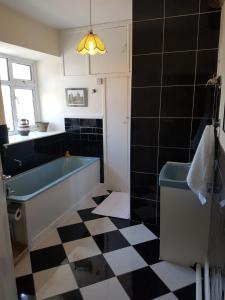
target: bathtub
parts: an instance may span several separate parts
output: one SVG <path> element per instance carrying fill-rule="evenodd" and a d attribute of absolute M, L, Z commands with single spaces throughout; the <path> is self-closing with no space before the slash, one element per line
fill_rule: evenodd
<path fill-rule="evenodd" d="M 6 182 L 9 188 L 9 193 L 7 201 L 21 207 L 25 220 L 27 241 L 29 248 L 43 236 L 48 231 L 57 225 L 60 220 L 67 214 L 77 206 L 75 205 L 84 198 L 88 197 L 100 182 L 100 162 L 99 158 L 71 156 L 72 157 L 63 157 L 41 166 L 37 167 L 13 177 Z"/>

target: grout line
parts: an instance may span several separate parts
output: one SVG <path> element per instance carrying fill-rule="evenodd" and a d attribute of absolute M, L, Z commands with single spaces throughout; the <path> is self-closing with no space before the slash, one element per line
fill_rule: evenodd
<path fill-rule="evenodd" d="M 165 15 L 162 17 L 146 19 L 137 20 L 133 20 L 133 23 L 147 22 L 150 21 L 166 19 L 170 19 L 174 18 L 185 17 L 199 15 L 204 15 L 216 13 L 221 13 L 221 10 L 217 10 L 213 11 L 201 12 L 199 11 L 195 13 L 185 14 L 169 16 L 165 16 Z"/>
<path fill-rule="evenodd" d="M 157 176 L 160 174 L 151 172 L 139 171 L 131 170 L 131 173 L 140 174 L 153 175 Z"/>
<path fill-rule="evenodd" d="M 157 200 L 148 198 L 141 197 L 133 196 L 131 195 L 132 198 L 144 200 L 148 201 L 157 202 L 159 202 Z"/>
<path fill-rule="evenodd" d="M 162 48 L 162 52 L 161 71 L 161 85 L 160 94 L 159 113 L 158 132 L 158 138 L 157 157 L 157 174 L 159 174 L 159 161 L 160 147 L 159 149 L 160 143 L 160 130 L 161 124 L 160 120 L 162 107 L 162 95 L 163 87 L 162 89 L 163 83 L 164 65 L 164 55 L 165 39 L 165 16 L 166 6 L 165 1 L 167 0 L 164 0 L 163 5 L 164 5 L 164 9 L 163 13 L 164 17 L 163 22 L 163 31 Z M 157 177 L 156 200 L 160 200 L 158 199 L 159 191 L 159 180 Z M 156 205 L 155 218 L 156 216 L 156 225 L 158 222 L 158 205 Z"/>
<path fill-rule="evenodd" d="M 194 114 L 195 100 L 196 88 L 197 72 L 198 54 L 198 50 L 196 53 L 195 62 L 195 66 L 194 83 L 193 99 L 192 108 L 192 117 L 191 121 L 190 136 L 190 141 L 189 148 L 190 146 L 189 155 L 189 161 L 191 161 L 191 152 L 192 138 L 193 126 Z M 201 0 L 199 0 L 199 12 L 198 21 L 197 38 L 197 50 L 199 46 L 199 42 L 200 26 L 200 16 Z"/>
<path fill-rule="evenodd" d="M 132 86 L 132 89 L 145 89 L 150 88 L 148 89 L 153 88 L 162 88 L 160 87 L 166 88 L 181 87 L 192 87 L 196 86 L 197 87 L 206 86 L 206 84 L 204 83 L 200 83 L 198 84 L 189 84 L 187 85 L 183 84 L 171 85 L 167 85 L 151 86 L 145 85 L 147 86 Z"/>
<path fill-rule="evenodd" d="M 133 57 L 147 56 L 156 55 L 161 55 L 162 53 L 165 54 L 174 54 L 183 53 L 198 52 L 218 50 L 218 48 L 202 48 L 198 49 L 182 50 L 167 51 L 159 52 L 152 52 L 136 54 L 132 54 Z"/>

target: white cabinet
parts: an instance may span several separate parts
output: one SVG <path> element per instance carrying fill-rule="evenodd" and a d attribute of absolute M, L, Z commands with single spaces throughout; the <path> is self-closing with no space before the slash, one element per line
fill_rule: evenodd
<path fill-rule="evenodd" d="M 83 31 L 79 31 L 75 32 L 65 32 L 62 36 L 61 41 L 61 45 L 63 61 L 64 74 L 65 76 L 82 75 L 88 75 L 89 73 L 89 57 L 80 55 L 76 52 L 76 47 L 79 42 L 87 32 Z"/>
<path fill-rule="evenodd" d="M 67 30 L 62 33 L 61 40 L 61 45 L 63 61 L 64 73 L 65 76 L 82 75 L 102 74 L 107 73 L 125 73 L 129 72 L 129 53 L 130 49 L 129 44 L 129 25 L 123 25 L 119 26 L 109 27 L 98 26 L 94 27 L 94 32 L 97 33 L 105 44 L 107 49 L 107 53 L 103 55 L 87 56 L 88 55 L 83 56 L 76 53 L 76 47 L 78 43 L 82 38 L 88 31 L 88 28 L 77 30 Z"/>
<path fill-rule="evenodd" d="M 128 38 L 128 33 L 127 26 L 122 26 L 120 27 L 101 29 L 96 30 L 96 32 L 104 43 L 107 49 L 107 53 L 103 55 L 96 55 L 90 57 L 90 68 L 91 74 L 108 73 L 124 73 L 129 71 L 128 57 L 128 52 L 129 48 L 127 44 Z"/>

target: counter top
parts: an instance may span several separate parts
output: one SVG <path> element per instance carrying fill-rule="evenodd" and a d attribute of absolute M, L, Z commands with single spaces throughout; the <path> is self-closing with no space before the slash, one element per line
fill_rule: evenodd
<path fill-rule="evenodd" d="M 13 135 L 9 136 L 9 143 L 5 144 L 4 143 L 4 147 L 6 147 L 10 145 L 23 142 L 32 140 L 46 137 L 59 134 L 64 133 L 64 131 L 53 131 L 45 132 L 31 131 L 28 136 L 22 136 L 18 134 L 17 135 Z"/>

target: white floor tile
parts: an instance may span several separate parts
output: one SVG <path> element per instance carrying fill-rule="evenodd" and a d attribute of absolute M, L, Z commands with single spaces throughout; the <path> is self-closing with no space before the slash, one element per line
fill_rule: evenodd
<path fill-rule="evenodd" d="M 106 188 L 104 184 L 99 184 L 98 186 L 92 194 L 92 197 L 96 197 L 104 195 L 108 195 L 109 193 Z"/>
<path fill-rule="evenodd" d="M 92 198 L 88 198 L 82 201 L 77 204 L 76 209 L 79 210 L 91 208 L 95 208 L 97 205 Z"/>
<path fill-rule="evenodd" d="M 44 248 L 56 245 L 61 244 L 61 240 L 59 236 L 57 231 L 55 230 L 51 232 L 46 239 L 45 239 L 32 247 L 32 251 Z"/>
<path fill-rule="evenodd" d="M 113 224 L 109 218 L 105 217 L 106 218 L 101 218 L 93 220 L 87 221 L 85 223 L 86 226 L 91 234 L 91 235 L 95 235 L 103 233 L 108 232 L 115 230 L 117 230 L 116 226 Z"/>
<path fill-rule="evenodd" d="M 154 271 L 168 287 L 171 291 L 174 291 L 194 283 L 195 281 L 195 271 L 190 268 L 185 267 L 174 264 L 167 262 L 163 261 L 156 264 L 151 266 L 151 267 Z"/>
<path fill-rule="evenodd" d="M 121 229 L 120 230 L 120 231 L 130 244 L 133 245 L 151 240 L 157 239 L 157 238 L 147 227 L 142 224 L 138 225 L 137 225 Z"/>
<path fill-rule="evenodd" d="M 32 271 L 30 257 L 29 253 L 28 253 L 15 265 L 14 270 L 15 268 L 15 276 L 18 277 L 27 275 L 32 273 Z"/>
<path fill-rule="evenodd" d="M 34 273 L 34 281 L 36 292 L 36 294 L 37 300 L 40 300 L 60 294 L 73 290 L 77 289 L 78 287 L 72 272 L 69 265 L 63 265 L 61 266 L 45 270 L 40 272 Z"/>
<path fill-rule="evenodd" d="M 82 222 L 82 220 L 77 212 L 75 211 L 71 216 L 67 218 L 61 223 L 56 227 L 61 227 L 69 225 L 76 224 Z"/>
<path fill-rule="evenodd" d="M 101 252 L 98 247 L 93 238 L 92 237 L 88 237 L 86 238 L 85 238 L 66 243 L 63 244 L 65 251 L 70 262 L 74 262 L 78 260 L 80 260 L 93 256 L 101 254 Z"/>
<path fill-rule="evenodd" d="M 128 300 L 130 299 L 123 288 L 122 287 L 117 278 L 113 278 L 109 279 L 96 284 L 85 287 L 80 290 L 84 300 Z"/>
<path fill-rule="evenodd" d="M 104 254 L 104 256 L 112 269 L 116 275 L 118 275 L 133 271 L 147 266 L 147 264 L 137 252 L 133 247 L 128 247 L 121 249 Z"/>
<path fill-rule="evenodd" d="M 130 215 L 130 197 L 129 193 L 113 192 L 98 206 L 98 207 L 94 209 L 92 213 L 93 213 L 106 216 L 115 217 L 125 219 L 129 219 Z"/>
<path fill-rule="evenodd" d="M 174 294 L 170 293 L 165 295 L 164 295 L 160 297 L 153 299 L 156 300 L 178 300 L 178 299 Z"/>

